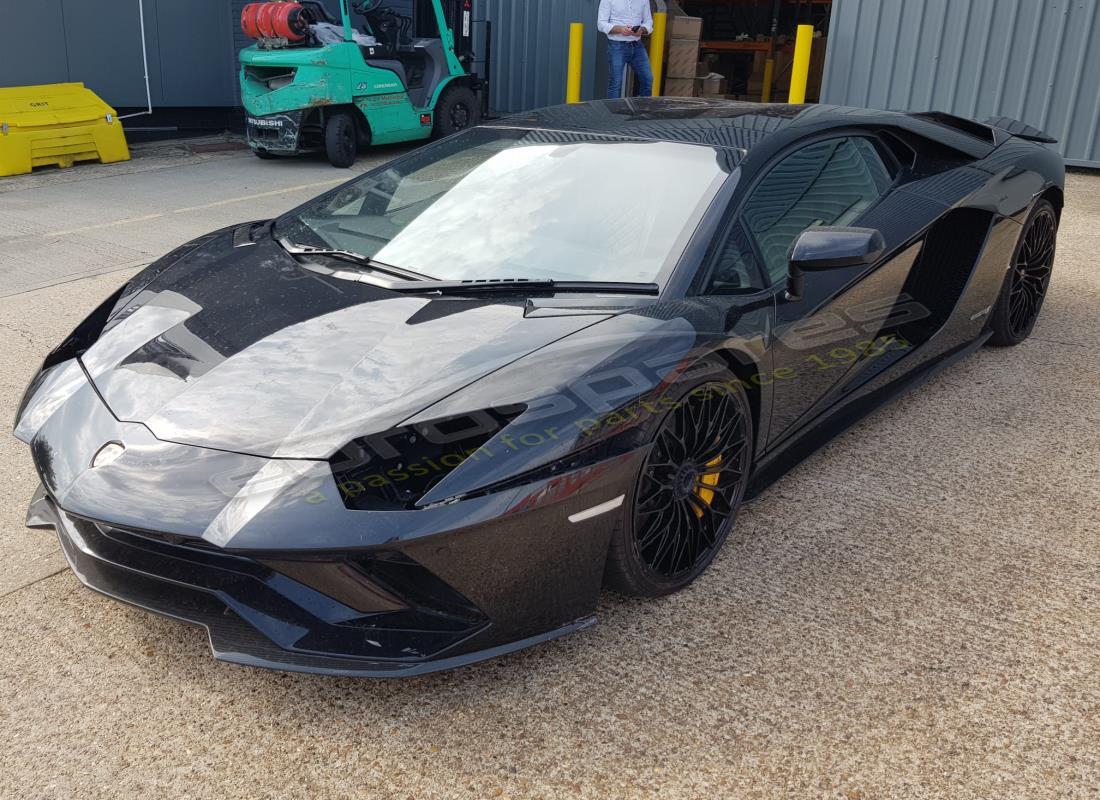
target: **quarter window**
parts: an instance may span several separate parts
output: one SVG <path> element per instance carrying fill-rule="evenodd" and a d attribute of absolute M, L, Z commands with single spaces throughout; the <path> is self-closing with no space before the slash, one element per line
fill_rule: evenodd
<path fill-rule="evenodd" d="M 893 182 L 892 174 L 870 140 L 858 136 L 817 142 L 797 151 L 779 162 L 754 190 L 742 211 L 741 219 L 755 241 L 773 284 L 785 278 L 788 266 L 787 253 L 795 238 L 805 229 L 816 226 L 850 226 L 887 191 Z"/>
<path fill-rule="evenodd" d="M 731 227 L 715 256 L 708 283 L 704 290 L 704 294 L 734 294 L 758 291 L 762 288 L 756 261 L 751 244 L 741 222 L 737 220 Z"/>

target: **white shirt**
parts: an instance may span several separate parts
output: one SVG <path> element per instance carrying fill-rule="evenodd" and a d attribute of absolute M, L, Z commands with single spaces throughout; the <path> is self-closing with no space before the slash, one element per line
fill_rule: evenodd
<path fill-rule="evenodd" d="M 601 0 L 598 12 L 597 26 L 600 32 L 604 33 L 611 41 L 637 41 L 641 40 L 641 35 L 610 34 L 611 29 L 616 26 L 626 26 L 631 28 L 640 25 L 648 32 L 653 32 L 653 22 L 650 4 L 650 0 Z"/>

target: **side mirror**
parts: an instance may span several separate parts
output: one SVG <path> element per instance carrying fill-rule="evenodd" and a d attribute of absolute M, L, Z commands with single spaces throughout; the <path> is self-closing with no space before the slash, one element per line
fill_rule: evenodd
<path fill-rule="evenodd" d="M 789 264 L 788 285 L 786 294 L 787 300 L 796 301 L 802 299 L 804 287 L 804 272 L 874 264 L 880 259 L 885 250 L 885 242 L 879 230 L 867 228 L 845 227 L 814 227 L 803 231 L 795 240 L 788 253 Z"/>

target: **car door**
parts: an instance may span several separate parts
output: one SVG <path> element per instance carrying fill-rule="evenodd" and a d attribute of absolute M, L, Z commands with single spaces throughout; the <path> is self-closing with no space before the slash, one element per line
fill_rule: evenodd
<path fill-rule="evenodd" d="M 760 267 L 759 259 L 740 219 L 733 215 L 720 229 L 693 285 L 694 302 L 704 311 L 704 321 L 696 327 L 714 337 L 726 349 L 738 349 L 756 367 L 748 378 L 758 389 L 760 409 L 771 408 L 772 366 L 768 342 L 774 328 L 775 302 L 774 294 Z M 762 453 L 767 440 L 767 428 L 761 427 L 755 437 L 755 452 Z M 761 415 L 761 426 L 767 425 L 767 415 Z"/>
<path fill-rule="evenodd" d="M 836 399 L 831 394 L 843 378 L 862 361 L 897 343 L 880 338 L 883 323 L 896 303 L 915 256 L 916 247 L 888 256 L 873 265 L 841 268 L 806 275 L 803 296 L 797 300 L 787 297 L 788 251 L 800 232 L 815 226 L 856 226 L 891 189 L 898 171 L 895 162 L 873 136 L 851 135 L 812 140 L 781 157 L 752 188 L 741 208 L 740 221 L 753 244 L 776 303 L 776 320 L 772 350 L 772 412 L 768 438 L 770 448 L 809 422 Z"/>

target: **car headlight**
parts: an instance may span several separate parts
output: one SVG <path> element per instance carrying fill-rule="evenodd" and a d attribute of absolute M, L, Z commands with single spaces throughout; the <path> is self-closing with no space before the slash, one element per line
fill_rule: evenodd
<path fill-rule="evenodd" d="M 523 404 L 482 410 L 394 429 L 354 440 L 330 459 L 334 477 L 346 507 L 357 510 L 394 510 L 411 508 L 439 482 L 467 460 L 479 458 L 479 449 L 527 409 Z"/>
<path fill-rule="evenodd" d="M 39 369 L 28 384 L 16 409 L 13 428 L 17 429 L 30 401 L 42 386 L 51 371 L 60 364 L 78 357 L 88 350 L 97 340 L 124 292 L 125 285 L 116 291 L 87 316 L 65 339 L 47 355 Z"/>

